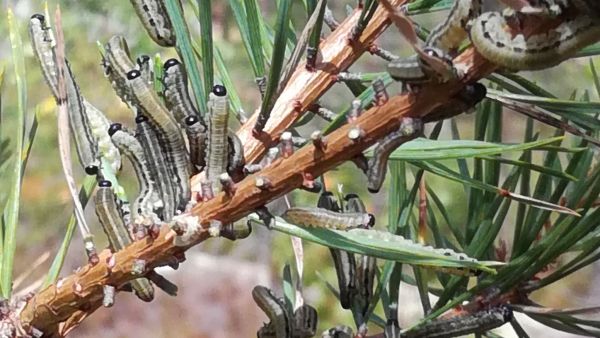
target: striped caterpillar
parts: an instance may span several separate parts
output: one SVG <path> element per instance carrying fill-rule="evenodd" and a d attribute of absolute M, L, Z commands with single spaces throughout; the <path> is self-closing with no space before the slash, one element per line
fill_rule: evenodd
<path fill-rule="evenodd" d="M 94 199 L 95 203 L 95 211 L 102 227 L 108 239 L 112 251 L 117 251 L 122 249 L 133 242 L 132 241 L 121 216 L 119 213 L 112 188 L 111 182 L 106 180 L 101 180 Z M 151 283 L 145 278 L 137 278 L 129 283 L 133 289 L 137 297 L 146 302 L 152 301 L 154 297 L 154 290 Z"/>
<path fill-rule="evenodd" d="M 318 208 L 313 208 L 295 207 L 287 210 L 281 217 L 288 222 L 301 226 L 308 227 L 315 227 L 330 228 L 340 230 L 345 230 L 357 228 L 371 227 L 374 225 L 375 219 L 372 214 L 364 213 L 337 213 L 329 210 Z"/>
<path fill-rule="evenodd" d="M 159 138 L 147 116 L 143 115 L 139 115 L 135 117 L 136 127 L 136 138 L 142 146 L 146 158 L 151 159 L 148 164 L 151 176 L 158 188 L 159 194 L 163 201 L 162 220 L 170 220 L 175 214 L 176 205 L 175 198 L 175 184 L 159 142 Z"/>
<path fill-rule="evenodd" d="M 150 120 L 154 123 L 157 133 L 160 132 L 159 139 L 165 158 L 175 182 L 175 200 L 176 210 L 183 212 L 186 208 L 191 196 L 191 188 L 189 183 L 190 173 L 190 165 L 184 139 L 177 123 L 167 110 L 163 106 L 152 87 L 145 83 L 138 70 L 132 70 L 127 73 L 128 84 L 131 86 L 133 103 L 141 114 L 148 116 Z"/>
<path fill-rule="evenodd" d="M 113 88 L 122 101 L 135 110 L 131 104 L 132 96 L 131 89 L 127 82 L 127 72 L 136 68 L 136 66 L 133 62 L 130 57 L 128 46 L 126 40 L 121 36 L 116 35 L 116 36 L 111 37 L 104 47 L 105 52 L 103 56 L 102 64 L 104 68 L 104 74 L 109 80 Z"/>
<path fill-rule="evenodd" d="M 456 0 L 445 19 L 431 31 L 425 43 L 426 46 L 429 46 L 453 53 L 457 50 L 461 43 L 467 38 L 470 22 L 481 14 L 482 6 L 482 0 Z"/>
<path fill-rule="evenodd" d="M 219 175 L 227 171 L 228 153 L 229 143 L 227 139 L 228 131 L 227 125 L 228 125 L 229 110 L 227 92 L 226 87 L 219 85 L 215 85 L 212 91 L 209 95 L 209 113 L 208 136 L 208 140 L 206 156 L 206 180 L 213 183 L 213 188 L 215 192 L 220 190 L 220 186 L 214 183 L 218 181 Z"/>
<path fill-rule="evenodd" d="M 387 66 L 387 71 L 394 80 L 404 82 L 410 84 L 421 84 L 431 82 L 443 83 L 458 77 L 457 71 L 454 67 L 452 60 L 447 53 L 438 48 L 430 47 L 425 47 L 424 51 L 428 56 L 437 60 L 436 64 L 444 65 L 444 70 L 440 72 L 430 65 L 428 60 L 420 56 L 416 55 L 407 58 L 392 60 Z"/>
<path fill-rule="evenodd" d="M 552 67 L 569 58 L 582 48 L 600 40 L 600 8 L 595 0 L 573 0 L 569 9 L 573 9 L 579 13 L 565 19 L 555 28 L 543 33 L 533 35 L 525 38 L 523 34 L 511 35 L 507 30 L 508 24 L 505 17 L 501 13 L 495 12 L 484 13 L 476 19 L 470 31 L 471 41 L 479 53 L 492 62 L 502 67 L 512 70 L 537 70 Z"/>
<path fill-rule="evenodd" d="M 159 223 L 158 215 L 161 211 L 163 204 L 159 194 L 159 189 L 151 175 L 146 157 L 142 146 L 138 140 L 126 130 L 122 129 L 122 125 L 118 123 L 113 123 L 108 132 L 113 142 L 119 149 L 129 160 L 133 166 L 138 180 L 139 194 L 133 204 L 133 218 L 135 223 L 144 223 L 146 219 L 154 224 Z"/>
<path fill-rule="evenodd" d="M 201 123 L 199 117 L 191 114 L 184 119 L 186 135 L 187 135 L 190 153 L 190 160 L 193 166 L 193 171 L 195 174 L 200 172 L 206 167 L 206 154 L 207 132 L 206 126 Z"/>
<path fill-rule="evenodd" d="M 259 307 L 266 313 L 270 320 L 270 322 L 259 329 L 256 335 L 260 338 L 277 338 L 281 337 L 292 338 L 309 338 L 315 335 L 318 322 L 317 311 L 311 305 L 305 304 L 296 309 L 292 315 L 285 305 L 283 299 L 279 298 L 268 288 L 259 285 L 254 287 L 252 294 L 253 298 Z"/>
<path fill-rule="evenodd" d="M 333 248 L 330 248 L 330 251 L 336 272 L 338 282 L 340 305 L 345 309 L 350 309 L 352 306 L 352 302 L 354 297 L 357 292 L 356 277 L 356 262 L 354 254 L 347 251 Z M 317 203 L 317 207 L 334 212 L 341 212 L 340 206 L 331 192 L 327 191 L 323 191 L 320 195 Z"/>
<path fill-rule="evenodd" d="M 79 161 L 88 175 L 95 175 L 99 167 L 98 142 L 92 131 L 84 103 L 86 102 L 81 94 L 73 76 L 69 63 L 65 59 L 65 76 L 68 111 L 69 123 L 75 143 Z M 54 97 L 58 101 L 58 66 L 56 62 L 54 47 L 55 43 L 52 31 L 46 24 L 45 17 L 40 14 L 35 14 L 30 18 L 29 31 L 31 40 L 35 55 L 41 65 L 42 71 Z"/>
<path fill-rule="evenodd" d="M 192 103 L 188 91 L 187 80 L 187 76 L 184 65 L 175 59 L 169 59 L 164 63 L 163 72 L 163 84 L 164 86 L 163 95 L 167 109 L 172 112 L 176 120 L 181 124 L 188 116 L 194 116 L 199 119 L 199 123 L 206 128 L 206 124 L 202 119 L 200 115 Z"/>
<path fill-rule="evenodd" d="M 254 287 L 252 294 L 253 298 L 256 303 L 267 315 L 270 320 L 270 323 L 261 328 L 257 333 L 257 337 L 287 337 L 291 338 L 292 329 L 292 319 L 285 306 L 281 300 L 268 288 L 259 285 Z"/>
<path fill-rule="evenodd" d="M 357 293 L 354 298 L 354 308 L 361 309 L 363 317 L 366 314 L 373 298 L 373 292 L 375 277 L 377 270 L 377 260 L 373 257 L 365 255 L 360 255 L 356 269 L 356 283 Z M 348 194 L 343 198 L 346 202 L 345 207 L 345 212 L 355 212 L 362 213 L 366 212 L 366 207 L 358 195 L 354 194 Z"/>
<path fill-rule="evenodd" d="M 130 0 L 130 1 L 148 34 L 158 45 L 165 47 L 171 47 L 175 46 L 175 33 L 172 24 L 165 6 L 164 1 L 158 0 Z"/>
<path fill-rule="evenodd" d="M 505 305 L 488 309 L 471 314 L 449 318 L 436 319 L 417 328 L 405 333 L 401 336 L 409 338 L 425 337 L 436 338 L 446 338 L 460 336 L 475 333 L 482 333 L 498 327 L 510 321 L 513 317 L 513 313 L 510 307 Z"/>
<path fill-rule="evenodd" d="M 401 145 L 406 142 L 417 137 L 420 133 L 422 129 L 422 121 L 409 118 L 404 118 L 398 130 L 387 135 L 382 140 L 378 142 L 374 150 L 374 154 L 369 162 L 367 175 L 368 181 L 368 190 L 373 193 L 375 193 L 379 191 L 384 181 L 387 170 L 387 162 L 390 154 Z"/>

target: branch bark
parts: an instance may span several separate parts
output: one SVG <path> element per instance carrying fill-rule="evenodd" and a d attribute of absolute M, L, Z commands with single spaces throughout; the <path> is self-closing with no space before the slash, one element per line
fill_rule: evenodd
<path fill-rule="evenodd" d="M 403 117 L 421 117 L 445 102 L 465 85 L 491 73 L 495 68 L 477 54 L 472 48 L 457 58 L 456 63 L 463 63 L 468 70 L 466 76 L 458 82 L 424 87 L 419 93 L 392 96 L 386 104 L 369 109 L 352 125 L 345 125 L 327 136 L 327 148 L 321 151 L 309 144 L 286 159 L 280 159 L 257 174 L 246 178 L 239 183 L 235 194 L 230 197 L 222 193 L 211 200 L 197 205 L 192 209 L 191 214 L 198 217 L 202 226 L 193 244 L 197 244 L 209 238 L 207 229 L 210 220 L 218 220 L 224 223 L 232 222 L 252 212 L 272 200 L 301 186 L 306 173 L 316 177 L 362 152 L 382 137 L 398 128 Z M 190 247 L 176 247 L 167 235 L 170 230 L 164 225 L 158 238 L 153 241 L 149 239 L 138 241 L 120 251 L 113 254 L 106 250 L 100 253 L 100 263 L 94 266 L 86 265 L 78 271 L 41 291 L 31 298 L 20 314 L 21 323 L 26 330 L 34 327 L 49 335 L 66 333 L 101 305 L 103 285 L 122 285 L 138 276 L 131 274 L 134 260 L 144 259 L 147 263 L 147 271 L 174 255 L 180 254 Z M 360 14 L 357 10 L 334 32 L 322 42 L 322 60 L 316 72 L 307 72 L 301 64 L 292 77 L 288 86 L 277 100 L 270 119 L 263 133 L 266 137 L 259 140 L 252 138 L 251 131 L 256 119 L 256 114 L 241 128 L 238 134 L 244 143 L 248 162 L 256 161 L 279 135 L 291 126 L 306 108 L 317 99 L 334 83 L 332 75 L 344 70 L 366 50 L 374 40 L 389 24 L 386 11 L 378 10 L 358 42 L 348 44 L 347 37 Z M 273 185 L 267 190 L 258 189 L 254 184 L 257 175 L 267 177 Z M 347 136 L 350 129 L 355 127 L 361 128 L 363 137 L 354 141 Z M 399 5 L 403 0 L 391 1 L 395 5 Z"/>

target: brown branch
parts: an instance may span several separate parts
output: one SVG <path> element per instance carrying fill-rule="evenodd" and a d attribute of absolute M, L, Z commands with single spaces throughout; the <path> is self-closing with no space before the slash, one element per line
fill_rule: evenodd
<path fill-rule="evenodd" d="M 286 159 L 279 159 L 258 174 L 269 179 L 273 186 L 267 190 L 260 190 L 255 185 L 255 175 L 246 178 L 238 184 L 236 193 L 230 197 L 223 193 L 210 200 L 194 207 L 190 214 L 198 217 L 203 227 L 192 245 L 202 242 L 209 237 L 207 228 L 209 220 L 219 220 L 224 223 L 232 222 L 250 213 L 274 199 L 301 186 L 307 173 L 316 177 L 362 152 L 382 137 L 398 128 L 403 117 L 422 117 L 456 93 L 467 83 L 477 80 L 493 71 L 494 67 L 470 49 L 455 61 L 469 66 L 467 76 L 459 82 L 425 87 L 417 94 L 393 96 L 386 104 L 372 108 L 363 114 L 355 124 L 342 127 L 327 136 L 327 148 L 319 151 L 309 144 Z M 147 271 L 173 255 L 184 251 L 189 247 L 175 247 L 167 235 L 171 231 L 164 226 L 158 238 L 139 241 L 112 255 L 114 266 L 110 269 L 111 253 L 107 251 L 100 253 L 100 262 L 94 266 L 87 265 L 77 272 L 42 290 L 30 300 L 19 315 L 24 329 L 34 327 L 49 334 L 56 334 L 57 324 L 67 322 L 59 328 L 60 333 L 67 332 L 83 318 L 99 307 L 102 296 L 102 286 L 106 284 L 120 286 L 137 277 L 131 273 L 134 260 L 144 259 L 147 263 Z M 292 124 L 299 116 L 299 112 L 313 102 L 333 84 L 332 74 L 349 66 L 388 25 L 386 12 L 378 11 L 366 29 L 360 42 L 349 46 L 346 39 L 358 15 L 356 12 L 328 38 L 322 42 L 325 63 L 315 72 L 307 72 L 301 64 L 290 80 L 290 88 L 286 88 L 275 105 L 270 122 L 264 131 L 272 135 L 278 135 Z M 255 120 L 254 116 L 240 131 L 250 162 L 258 159 L 265 149 L 265 145 L 252 138 L 250 132 Z M 359 127 L 365 136 L 353 142 L 347 135 L 352 127 Z M 300 110 L 295 108 L 294 102 L 299 102 Z M 271 142 L 277 137 L 269 136 Z"/>

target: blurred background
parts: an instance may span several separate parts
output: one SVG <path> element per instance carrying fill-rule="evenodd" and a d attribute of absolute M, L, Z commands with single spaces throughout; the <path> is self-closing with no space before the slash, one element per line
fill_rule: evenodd
<path fill-rule="evenodd" d="M 142 303 L 130 294 L 120 292 L 112 309 L 100 309 L 72 333 L 73 337 L 246 337 L 253 336 L 266 317 L 253 302 L 250 291 L 257 284 L 269 286 L 281 295 L 281 277 L 284 264 L 293 264 L 293 254 L 289 237 L 261 228 L 254 228 L 253 234 L 247 239 L 233 243 L 223 239 L 210 240 L 188 251 L 186 263 L 177 272 L 166 269 L 160 271 L 179 286 L 179 295 L 175 298 L 159 293 L 151 304 Z M 36 113 L 39 125 L 23 184 L 15 277 L 29 270 L 33 261 L 46 254 L 53 257 L 64 235 L 66 223 L 72 211 L 70 197 L 62 174 L 57 147 L 55 104 L 34 59 L 30 46 L 26 42 L 28 102 L 29 121 Z M 117 97 L 103 74 L 96 42 L 104 43 L 115 34 L 123 35 L 128 41 L 132 56 L 160 53 L 163 60 L 174 56 L 174 51 L 160 48 L 147 37 L 128 0 L 82 1 L 61 1 L 67 55 L 83 94 L 114 121 L 133 126 L 133 114 Z M 303 289 L 306 302 L 316 307 L 319 314 L 319 332 L 340 323 L 353 324 L 351 312 L 342 309 L 324 281 L 337 285 L 328 248 L 306 243 Z M 214 37 L 222 52 L 246 111 L 251 112 L 261 103 L 245 50 L 242 44 L 227 1 L 213 1 Z M 3 119 L 0 123 L 3 141 L 10 138 L 11 114 L 16 108 L 15 86 L 5 9 L 13 8 L 24 41 L 28 42 L 27 25 L 30 15 L 43 11 L 42 1 L 21 0 L 9 1 L 0 1 L 0 67 L 5 73 L 2 101 Z M 600 303 L 600 265 L 596 263 L 568 278 L 546 288 L 532 298 L 547 306 L 554 307 L 591 306 Z M 587 65 L 588 59 L 578 59 L 546 71 L 526 75 L 560 97 L 568 97 L 574 88 L 592 93 L 591 100 L 598 100 Z M 366 181 L 353 164 L 345 164 L 325 176 L 328 190 L 358 193 L 365 200 L 368 210 L 381 221 L 377 226 L 383 228 L 386 219 L 387 189 L 377 194 L 369 194 L 366 189 Z M 466 200 L 462 186 L 429 174 L 428 179 L 456 222 L 464 221 Z M 401 325 L 409 325 L 423 316 L 417 294 L 403 283 L 399 313 Z M 525 123 L 521 115 L 507 111 L 504 115 L 504 142 L 521 142 Z M 322 105 L 336 111 L 352 100 L 350 92 L 343 86 L 336 85 L 321 100 Z M 411 52 L 393 27 L 378 40 L 379 44 L 397 54 L 408 56 Z M 77 233 L 62 274 L 65 275 L 86 262 L 82 243 Z M 351 67 L 351 71 L 362 72 L 384 71 L 385 62 L 367 54 Z M 548 334 L 558 338 L 570 336 L 526 320 L 521 322 L 532 337 Z M 88 206 L 86 211 L 98 248 L 106 247 L 106 239 L 98 224 L 92 207 Z M 136 195 L 136 184 L 129 162 L 125 164 L 120 177 L 130 197 Z M 457 118 L 462 138 L 469 139 L 473 134 L 473 115 L 462 115 Z M 314 206 L 317 195 L 297 191 L 289 196 L 294 205 Z M 44 276 L 51 262 L 52 257 L 36 268 L 29 278 L 15 289 L 20 290 Z M 344 20 L 347 5 L 353 6 L 355 1 L 329 1 L 337 20 Z M 293 7 L 295 27 L 302 27 L 307 18 L 299 2 Z M 262 9 L 267 22 L 274 22 L 273 1 L 263 1 Z M 443 13 L 414 18 L 426 27 L 432 27 Z M 315 118 L 312 123 L 299 129 L 305 135 L 326 124 Z M 190 8 L 186 7 L 192 32 L 197 38 L 199 27 Z M 512 232 L 511 224 L 506 223 L 503 230 L 508 241 Z M 451 139 L 448 123 L 439 139 Z M 550 136 L 553 130 L 541 128 L 541 136 Z M 81 182 L 83 174 L 76 165 L 77 179 Z M 232 120 L 232 128 L 238 128 L 237 122 Z M 11 159 L 0 158 L 0 164 Z M 514 333 L 506 330 L 506 337 Z M 50 3 L 52 10 L 56 1 Z"/>

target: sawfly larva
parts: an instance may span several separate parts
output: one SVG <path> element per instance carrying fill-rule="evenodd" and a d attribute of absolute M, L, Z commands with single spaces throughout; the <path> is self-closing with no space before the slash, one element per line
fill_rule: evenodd
<path fill-rule="evenodd" d="M 454 337 L 476 333 L 482 333 L 498 327 L 508 322 L 512 319 L 513 315 L 512 309 L 505 305 L 488 309 L 471 314 L 448 318 L 435 319 L 417 328 L 405 333 L 401 336 L 411 338 L 423 337 L 436 338 L 445 338 Z"/>
<path fill-rule="evenodd" d="M 345 309 L 351 309 L 354 297 L 357 292 L 356 279 L 356 263 L 354 254 L 347 251 L 333 248 L 330 248 L 330 251 L 334 265 L 338 282 L 340 305 Z M 340 212 L 341 209 L 334 195 L 329 191 L 323 191 L 320 195 L 316 206 L 334 212 Z"/>
<path fill-rule="evenodd" d="M 315 308 L 307 304 L 303 304 L 302 306 L 295 310 L 294 314 L 293 331 L 292 337 L 297 338 L 308 338 L 313 337 L 316 333 L 318 322 L 318 316 L 317 312 Z"/>
<path fill-rule="evenodd" d="M 506 29 L 509 25 L 503 15 L 497 12 L 489 12 L 483 14 L 476 19 L 470 31 L 471 41 L 478 52 L 488 60 L 502 67 L 512 70 L 537 70 L 552 67 L 571 57 L 579 50 L 584 47 L 600 40 L 600 21 L 585 15 L 577 15 L 562 22 L 555 28 L 543 33 L 533 35 L 525 38 L 523 34 L 518 34 L 513 37 Z"/>
<path fill-rule="evenodd" d="M 190 153 L 190 160 L 193 166 L 193 171 L 195 174 L 200 172 L 206 167 L 206 155 L 207 129 L 199 120 L 198 116 L 191 115 L 186 117 L 184 121 L 186 134 L 187 136 Z"/>
<path fill-rule="evenodd" d="M 432 46 L 451 53 L 455 52 L 463 41 L 468 37 L 468 26 L 469 22 L 481 14 L 482 6 L 481 0 L 456 0 L 445 19 L 434 28 L 430 33 L 426 41 L 426 46 Z"/>
<path fill-rule="evenodd" d="M 200 123 L 206 128 L 206 124 L 203 120 L 191 101 L 188 90 L 187 76 L 184 65 L 175 59 L 169 59 L 164 63 L 163 72 L 163 83 L 164 87 L 163 91 L 163 95 L 167 109 L 172 112 L 178 123 L 182 124 L 185 119 L 190 116 L 194 116 L 198 118 Z"/>
<path fill-rule="evenodd" d="M 145 29 L 151 38 L 159 45 L 165 47 L 171 47 L 175 46 L 175 32 L 172 26 L 171 20 L 165 7 L 164 1 L 158 0 L 130 0 Z"/>
<path fill-rule="evenodd" d="M 287 210 L 281 217 L 288 222 L 299 226 L 329 228 L 339 230 L 344 230 L 356 228 L 372 227 L 374 225 L 375 219 L 373 215 L 368 213 L 339 213 L 324 209 L 318 208 L 313 208 L 295 207 Z"/>
<path fill-rule="evenodd" d="M 94 199 L 95 203 L 95 208 L 96 214 L 110 244 L 111 250 L 115 252 L 121 250 L 132 243 L 130 236 L 118 210 L 111 182 L 106 180 L 101 180 Z M 154 290 L 151 283 L 145 278 L 138 278 L 129 282 L 137 297 L 146 302 L 150 302 L 154 297 Z"/>
<path fill-rule="evenodd" d="M 258 337 L 268 337 L 267 331 L 273 330 L 275 337 L 279 337 L 292 338 L 292 319 L 285 306 L 281 300 L 277 297 L 274 294 L 271 290 L 263 286 L 258 285 L 254 287 L 252 294 L 253 298 L 256 303 L 267 316 L 270 320 L 270 324 L 265 326 L 258 331 Z"/>
<path fill-rule="evenodd" d="M 228 160 L 227 171 L 236 182 L 240 181 L 244 176 L 243 170 L 245 165 L 245 161 L 243 145 L 241 141 L 237 135 L 233 132 L 229 130 L 228 137 Z"/>
<path fill-rule="evenodd" d="M 151 86 L 145 83 L 138 70 L 132 70 L 127 73 L 128 82 L 132 90 L 133 103 L 141 114 L 148 116 L 153 123 L 156 131 L 160 131 L 159 142 L 161 141 L 161 147 L 175 184 L 175 192 L 176 210 L 182 212 L 184 211 L 191 197 L 190 176 L 191 167 L 184 139 L 178 124 L 162 104 Z"/>
<path fill-rule="evenodd" d="M 159 138 L 147 116 L 142 115 L 138 115 L 135 120 L 136 124 L 136 137 L 142 146 L 146 158 L 151 159 L 148 163 L 151 177 L 157 185 L 160 193 L 159 195 L 163 201 L 162 221 L 170 220 L 175 214 L 175 195 L 173 178 L 170 172 L 169 167 L 164 156 L 159 142 Z"/>
<path fill-rule="evenodd" d="M 137 177 L 139 189 L 139 193 L 133 204 L 133 219 L 135 223 L 142 222 L 142 219 L 151 221 L 153 224 L 159 222 L 157 215 L 161 213 L 163 203 L 159 195 L 159 190 L 151 175 L 146 157 L 141 144 L 134 136 L 122 128 L 121 123 L 115 123 L 110 126 L 108 132 L 112 141 L 129 160 L 132 164 Z"/>
<path fill-rule="evenodd" d="M 229 146 L 227 137 L 228 133 L 228 123 L 229 111 L 227 91 L 225 87 L 220 85 L 215 85 L 212 91 L 209 95 L 209 112 L 208 135 L 208 140 L 206 156 L 206 179 L 213 182 L 218 182 L 218 178 L 220 174 L 227 171 L 228 153 Z M 219 189 L 217 184 L 212 185 L 218 190 Z"/>
<path fill-rule="evenodd" d="M 127 72 L 136 68 L 136 66 L 131 59 L 127 43 L 124 37 L 116 35 L 116 36 L 111 37 L 104 47 L 105 52 L 103 56 L 102 64 L 104 68 L 104 74 L 109 80 L 113 88 L 122 101 L 135 111 L 135 107 L 132 107 L 131 102 L 132 93 L 127 81 Z"/>
<path fill-rule="evenodd" d="M 92 128 L 84 105 L 85 100 L 81 94 L 73 75 L 68 61 L 65 59 L 65 78 L 69 124 L 74 139 L 79 160 L 85 172 L 89 175 L 95 175 L 99 169 L 98 143 L 92 132 Z M 57 103 L 60 99 L 58 95 L 58 67 L 54 50 L 55 44 L 52 31 L 46 24 L 45 17 L 40 14 L 34 14 L 30 20 L 29 29 L 32 46 L 41 68 L 47 83 Z"/>
<path fill-rule="evenodd" d="M 387 170 L 387 162 L 390 154 L 402 144 L 417 137 L 422 129 L 422 121 L 409 118 L 404 118 L 400 127 L 398 130 L 387 135 L 382 140 L 378 142 L 374 150 L 373 156 L 369 162 L 367 175 L 368 181 L 368 189 L 370 192 L 375 193 L 379 191 L 384 181 Z"/>

